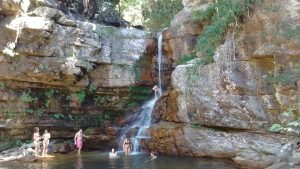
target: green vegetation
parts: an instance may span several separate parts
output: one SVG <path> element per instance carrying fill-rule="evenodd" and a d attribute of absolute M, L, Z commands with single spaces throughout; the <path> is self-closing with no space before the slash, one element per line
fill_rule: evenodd
<path fill-rule="evenodd" d="M 64 114 L 58 113 L 56 113 L 52 115 L 53 118 L 59 120 L 63 120 L 65 118 Z"/>
<path fill-rule="evenodd" d="M 148 97 L 151 92 L 152 92 L 150 87 L 134 86 L 133 87 L 129 87 L 129 98 L 135 100 L 146 100 L 150 97 Z"/>
<path fill-rule="evenodd" d="M 70 95 L 66 95 L 66 99 L 67 101 L 71 100 L 71 96 Z"/>
<path fill-rule="evenodd" d="M 130 102 L 126 104 L 126 107 L 129 108 L 134 108 L 140 105 L 138 104 L 140 103 L 134 102 Z"/>
<path fill-rule="evenodd" d="M 85 132 L 82 132 L 86 135 L 90 135 L 93 134 L 96 130 L 96 128 L 89 128 L 83 131 Z"/>
<path fill-rule="evenodd" d="M 51 89 L 45 92 L 46 99 L 45 106 L 47 108 L 49 108 L 49 107 L 51 100 L 52 96 L 53 98 L 54 91 L 55 90 Z"/>
<path fill-rule="evenodd" d="M 176 14 L 183 8 L 181 0 L 146 0 L 142 5 L 143 24 L 148 30 L 155 31 L 159 32 L 160 31 L 164 28 L 168 27 L 175 14 Z"/>
<path fill-rule="evenodd" d="M 97 115 L 90 114 L 86 115 L 74 115 L 73 118 L 73 122 L 77 124 L 79 124 L 83 127 L 98 127 L 105 121 L 111 121 L 115 119 L 108 114 L 109 113 L 103 113 L 105 114 Z"/>
<path fill-rule="evenodd" d="M 70 121 L 74 121 L 73 117 L 70 113 L 68 116 L 68 117 Z"/>
<path fill-rule="evenodd" d="M 141 81 L 141 74 L 144 70 L 148 70 L 150 69 L 150 65 L 151 65 L 148 61 L 146 56 L 145 55 L 145 54 L 137 60 L 132 67 L 132 73 L 134 74 L 135 80 L 136 81 L 138 82 Z"/>
<path fill-rule="evenodd" d="M 85 99 L 86 95 L 86 93 L 83 89 L 82 91 L 78 91 L 77 90 L 76 95 L 80 103 L 83 103 Z"/>
<path fill-rule="evenodd" d="M 95 93 L 93 92 L 97 91 L 97 85 L 93 84 L 90 84 L 88 88 L 88 91 L 91 93 Z"/>
<path fill-rule="evenodd" d="M 95 66 L 95 64 L 88 61 L 78 59 L 78 61 L 77 65 L 85 69 L 87 71 L 85 72 L 90 72 L 92 69 L 93 71 L 93 69 Z"/>
<path fill-rule="evenodd" d="M 2 82 L 0 82 L 0 89 L 5 89 L 5 84 Z"/>
<path fill-rule="evenodd" d="M 177 64 L 179 65 L 183 65 L 188 63 L 187 62 L 192 60 L 196 58 L 196 56 L 194 55 L 184 55 L 179 59 Z"/>
<path fill-rule="evenodd" d="M 4 110 L 3 113 L 4 117 L 7 118 L 16 118 L 20 116 L 21 114 L 17 112 L 8 110 Z"/>
<path fill-rule="evenodd" d="M 14 139 L 10 138 L 12 139 L 1 138 L 0 147 L 0 152 L 6 150 L 13 148 L 20 147 L 24 144 L 23 143 L 21 140 L 17 139 Z"/>
<path fill-rule="evenodd" d="M 276 132 L 274 133 L 282 131 L 284 128 L 281 124 L 272 124 L 272 125 L 269 129 L 270 132 Z"/>
<path fill-rule="evenodd" d="M 33 114 L 34 111 L 31 109 L 25 109 L 25 113 L 29 114 Z"/>
<path fill-rule="evenodd" d="M 288 131 L 286 132 L 294 133 L 299 135 L 300 133 L 300 122 L 299 120 L 295 120 L 295 121 L 290 122 L 286 124 L 272 124 L 272 125 L 269 129 L 270 132 L 278 133 Z"/>
<path fill-rule="evenodd" d="M 283 38 L 290 40 L 294 39 L 295 40 L 299 40 L 300 36 L 300 26 L 297 26 L 292 24 L 293 22 L 288 19 L 285 20 L 281 22 L 277 23 L 277 27 L 276 30 L 273 30 L 273 33 L 282 37 Z"/>
<path fill-rule="evenodd" d="M 272 83 L 277 84 L 281 84 L 286 85 L 296 81 L 300 78 L 300 69 L 295 69 L 291 71 L 286 71 L 281 73 L 278 75 L 274 77 L 272 76 L 268 76 L 267 79 L 269 81 Z"/>
<path fill-rule="evenodd" d="M 106 96 L 96 96 L 93 98 L 95 105 L 104 104 L 102 103 L 108 102 L 112 100 L 112 96 L 108 96 L 110 95 Z"/>
<path fill-rule="evenodd" d="M 212 4 L 205 10 L 200 10 L 196 11 L 193 15 L 193 20 L 197 20 L 199 22 L 203 20 L 210 19 L 210 24 L 204 27 L 203 34 L 198 37 L 195 52 L 200 52 L 204 56 L 201 60 L 201 63 L 205 65 L 214 62 L 213 56 L 216 48 L 221 45 L 224 39 L 224 36 L 226 32 L 232 25 L 236 25 L 239 20 L 239 18 L 252 8 L 253 6 L 258 0 L 228 0 L 224 1 L 218 1 Z"/>
<path fill-rule="evenodd" d="M 280 11 L 281 7 L 279 4 L 271 4 L 269 5 L 265 7 L 264 6 L 264 10 L 266 10 L 268 12 L 275 12 Z"/>
<path fill-rule="evenodd" d="M 205 9 L 204 10 L 202 9 L 197 10 L 192 13 L 192 20 L 196 22 L 200 22 L 204 20 L 206 20 L 212 17 L 215 11 L 215 5 L 212 4 L 210 5 Z"/>
<path fill-rule="evenodd" d="M 195 128 L 200 128 L 202 126 L 198 123 L 194 123 L 190 125 L 192 126 L 190 127 Z"/>
<path fill-rule="evenodd" d="M 296 119 L 298 118 L 294 115 L 298 115 L 296 109 L 289 107 L 287 110 L 282 113 L 281 112 L 281 116 L 287 119 L 290 119 L 286 122 L 282 122 L 281 124 L 272 124 L 272 125 L 269 129 L 270 132 L 278 133 L 281 132 L 287 132 L 291 133 L 300 134 L 300 124 L 299 117 L 297 121 Z"/>
<path fill-rule="evenodd" d="M 150 87 L 136 86 L 131 86 L 133 87 L 129 87 L 129 92 L 132 93 L 149 94 L 153 93 L 152 92 Z"/>
<path fill-rule="evenodd" d="M 116 28 L 107 26 L 107 27 L 102 28 L 104 29 L 97 29 L 97 34 L 102 37 L 110 39 L 117 38 L 121 36 L 122 35 L 118 34 L 118 32 Z"/>
<path fill-rule="evenodd" d="M 102 121 L 100 122 L 107 120 L 111 120 L 112 119 L 109 114 L 101 114 L 99 117 L 99 121 Z"/>
<path fill-rule="evenodd" d="M 20 97 L 21 101 L 26 103 L 30 103 L 34 100 L 35 100 L 31 95 L 31 91 L 26 91 L 28 92 L 24 91 Z"/>
<path fill-rule="evenodd" d="M 40 109 L 36 109 L 34 112 L 34 115 L 38 117 L 41 117 L 43 115 L 44 111 L 44 109 L 42 108 L 38 108 Z"/>

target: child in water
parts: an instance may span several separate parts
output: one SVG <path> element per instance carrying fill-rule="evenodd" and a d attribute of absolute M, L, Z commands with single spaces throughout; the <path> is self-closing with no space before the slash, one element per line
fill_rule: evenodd
<path fill-rule="evenodd" d="M 155 152 L 151 152 L 150 155 L 150 160 L 145 161 L 145 162 L 149 162 L 156 159 L 157 158 L 157 154 L 156 156 Z"/>
<path fill-rule="evenodd" d="M 112 148 L 112 150 L 109 154 L 109 158 L 117 158 L 118 157 L 117 152 L 116 153 L 114 148 Z"/>
<path fill-rule="evenodd" d="M 153 160 L 157 158 L 157 155 L 153 152 L 151 152 L 150 155 L 150 160 Z"/>

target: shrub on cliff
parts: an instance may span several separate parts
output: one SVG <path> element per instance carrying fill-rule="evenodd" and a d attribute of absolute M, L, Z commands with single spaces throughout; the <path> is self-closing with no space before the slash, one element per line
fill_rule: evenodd
<path fill-rule="evenodd" d="M 160 31 L 164 28 L 168 27 L 175 14 L 179 12 L 183 7 L 181 0 L 146 0 L 142 5 L 143 24 L 148 30 L 155 31 Z"/>
<path fill-rule="evenodd" d="M 227 30 L 231 27 L 236 26 L 238 27 L 238 22 L 240 17 L 247 13 L 254 5 L 256 3 L 261 0 L 228 0 L 226 1 L 217 1 L 209 6 L 206 10 L 199 10 L 194 12 L 192 19 L 198 22 L 205 20 L 210 20 L 210 24 L 204 27 L 203 33 L 198 37 L 197 41 L 196 52 L 197 52 L 205 57 L 201 60 L 203 64 L 209 64 L 214 62 L 213 56 L 217 47 L 221 45 L 224 39 L 224 36 Z"/>

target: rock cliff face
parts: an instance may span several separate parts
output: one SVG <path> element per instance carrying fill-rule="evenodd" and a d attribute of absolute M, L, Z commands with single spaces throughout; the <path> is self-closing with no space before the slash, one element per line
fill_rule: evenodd
<path fill-rule="evenodd" d="M 171 88 L 163 95 L 157 103 L 153 113 L 153 126 L 150 130 L 151 140 L 143 140 L 144 148 L 166 154 L 176 154 L 180 155 L 231 158 L 237 163 L 250 168 L 263 168 L 273 163 L 278 155 L 283 144 L 294 141 L 295 137 L 289 135 L 296 135 L 298 129 L 290 128 L 281 132 L 286 134 L 270 134 L 267 128 L 277 123 L 285 126 L 291 126 L 289 122 L 297 122 L 300 111 L 300 75 L 299 70 L 300 62 L 299 27 L 300 29 L 299 17 L 300 3 L 296 1 L 264 0 L 244 17 L 236 30 L 229 29 L 224 42 L 216 51 L 214 57 L 215 62 L 208 65 L 197 64 L 197 60 L 190 61 L 187 65 L 178 65 L 172 74 Z M 196 42 L 196 37 L 202 34 L 203 28 L 210 21 L 196 22 L 191 19 L 193 11 L 206 9 L 207 4 L 202 1 L 188 0 L 183 2 L 185 8 L 177 14 L 171 24 L 170 29 L 164 32 L 164 52 L 166 57 L 173 60 L 173 66 L 185 54 L 191 54 Z"/>
<path fill-rule="evenodd" d="M 73 20 L 58 9 L 56 0 L 5 0 L 0 2 L 0 116 L 0 127 L 1 143 L 7 137 L 12 140 L 18 139 L 25 140 L 31 140 L 33 127 L 49 128 L 53 138 L 66 139 L 73 137 L 74 131 L 80 127 L 95 127 L 86 131 L 95 136 L 91 140 L 90 148 L 99 148 L 99 145 L 113 145 L 117 135 L 117 129 L 111 128 L 113 120 L 117 122 L 117 128 L 124 125 L 131 120 L 121 120 L 129 113 L 139 111 L 139 105 L 151 95 L 151 87 L 156 81 L 156 68 L 153 57 L 156 53 L 156 35 L 140 30 L 110 27 L 88 22 Z M 1 149 L 5 149 L 5 145 Z"/>

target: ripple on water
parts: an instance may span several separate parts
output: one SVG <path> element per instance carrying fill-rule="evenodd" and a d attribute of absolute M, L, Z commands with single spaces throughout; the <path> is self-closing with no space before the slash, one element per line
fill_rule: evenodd
<path fill-rule="evenodd" d="M 55 154 L 56 158 L 50 158 L 31 163 L 17 162 L 2 163 L 0 169 L 234 169 L 236 168 L 233 163 L 229 160 L 219 159 L 201 158 L 181 157 L 176 157 L 160 156 L 156 159 L 151 162 L 146 154 L 138 153 L 127 157 L 120 153 L 120 158 L 110 159 L 108 157 L 108 153 L 89 152 L 87 153 L 83 153 L 82 157 L 77 157 L 75 153 L 70 153 L 65 155 Z"/>

